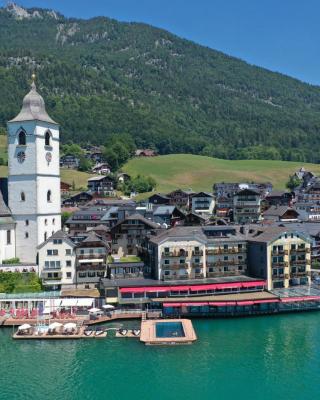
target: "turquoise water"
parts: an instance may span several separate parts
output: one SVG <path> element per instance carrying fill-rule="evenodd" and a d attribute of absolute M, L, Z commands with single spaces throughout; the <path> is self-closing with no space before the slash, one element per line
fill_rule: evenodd
<path fill-rule="evenodd" d="M 160 323 L 156 323 L 156 338 L 160 338 L 184 337 L 185 336 L 182 324 L 181 322 L 158 322 Z"/>
<path fill-rule="evenodd" d="M 164 347 L 149 347 L 142 344 L 136 339 L 114 338 L 95 340 L 45 342 L 23 341 L 13 341 L 10 336 L 12 329 L 0 329 L 0 399 L 69 400 L 88 399 L 128 400 L 180 400 L 235 399 L 310 400 L 318 399 L 320 395 L 320 312 L 277 316 L 222 320 L 194 320 L 194 326 L 199 339 L 195 344 L 188 346 Z"/>

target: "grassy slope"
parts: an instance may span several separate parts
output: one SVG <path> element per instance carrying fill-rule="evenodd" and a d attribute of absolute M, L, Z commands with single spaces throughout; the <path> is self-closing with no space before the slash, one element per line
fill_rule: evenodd
<path fill-rule="evenodd" d="M 178 187 L 186 189 L 191 188 L 196 191 L 201 190 L 212 190 L 213 183 L 225 181 L 226 182 L 244 182 L 249 181 L 262 182 L 269 181 L 273 183 L 275 189 L 284 189 L 289 175 L 302 166 L 320 175 L 320 165 L 304 163 L 267 160 L 225 160 L 186 154 L 176 154 L 149 158 L 135 158 L 131 160 L 124 166 L 123 170 L 133 176 L 140 174 L 154 177 L 158 184 L 157 191 L 166 192 Z"/>

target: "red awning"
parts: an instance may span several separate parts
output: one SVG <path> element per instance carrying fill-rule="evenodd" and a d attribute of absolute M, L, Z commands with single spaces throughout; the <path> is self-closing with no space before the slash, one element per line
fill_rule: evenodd
<path fill-rule="evenodd" d="M 192 303 L 183 303 L 180 305 L 185 306 L 195 306 L 193 307 L 200 306 L 207 306 L 208 304 L 208 302 L 199 302 L 195 303 L 196 302 Z"/>
<path fill-rule="evenodd" d="M 166 307 L 181 307 L 181 303 L 163 303 L 163 306 Z"/>
<path fill-rule="evenodd" d="M 219 306 L 217 307 L 221 306 L 225 306 L 229 304 L 226 302 L 209 302 L 209 305 L 212 306 Z"/>
<path fill-rule="evenodd" d="M 303 301 L 307 298 L 303 297 L 290 297 L 286 298 L 282 298 L 280 299 L 282 303 L 293 302 Z"/>
<path fill-rule="evenodd" d="M 256 281 L 252 282 L 253 281 L 249 282 L 244 282 L 240 285 L 245 288 L 260 286 L 265 286 L 266 284 L 266 282 L 264 281 Z"/>
<path fill-rule="evenodd" d="M 253 305 L 254 303 L 254 301 L 237 301 L 237 305 L 242 306 L 246 306 Z"/>
<path fill-rule="evenodd" d="M 200 285 L 190 286 L 190 290 L 193 291 L 207 290 L 211 290 L 215 289 L 220 285 L 214 284 L 209 284 L 205 285 Z"/>
<path fill-rule="evenodd" d="M 220 289 L 237 288 L 241 288 L 242 284 L 243 283 L 237 282 L 233 283 L 228 283 L 218 284 L 216 285 L 216 289 Z"/>
<path fill-rule="evenodd" d="M 175 291 L 188 291 L 190 287 L 188 286 L 170 286 L 172 287 L 167 287 L 167 292 L 168 290 Z"/>

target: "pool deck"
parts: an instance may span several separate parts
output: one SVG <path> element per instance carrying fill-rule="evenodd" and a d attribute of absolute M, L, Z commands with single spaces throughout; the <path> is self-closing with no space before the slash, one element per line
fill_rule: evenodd
<path fill-rule="evenodd" d="M 140 341 L 143 342 L 147 345 L 174 345 L 191 344 L 198 339 L 192 325 L 191 320 L 187 319 L 172 319 L 166 321 L 170 323 L 175 322 L 182 323 L 184 334 L 186 336 L 180 337 L 172 337 L 164 338 L 156 337 L 156 322 L 165 323 L 165 320 L 146 320 L 141 322 L 141 330 Z"/>

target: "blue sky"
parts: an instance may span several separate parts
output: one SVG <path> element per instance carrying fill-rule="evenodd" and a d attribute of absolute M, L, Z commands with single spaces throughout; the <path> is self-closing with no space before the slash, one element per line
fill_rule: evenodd
<path fill-rule="evenodd" d="M 42 7 L 55 9 L 67 16 L 86 18 L 102 15 L 125 21 L 145 22 L 168 30 L 178 35 L 204 45 L 243 59 L 251 63 L 298 78 L 309 83 L 320 84 L 320 25 L 319 21 L 320 11 L 320 0 L 160 0 L 19 0 L 19 4 L 28 7 Z"/>

